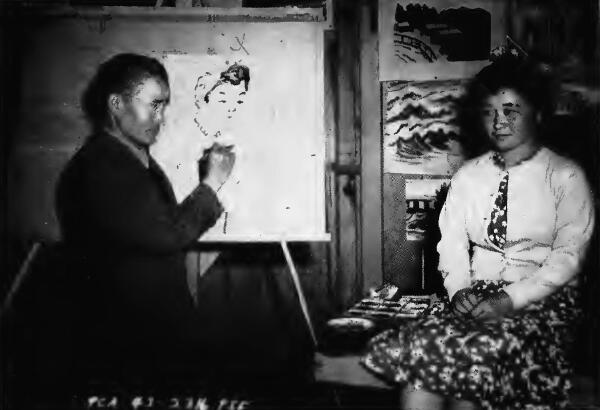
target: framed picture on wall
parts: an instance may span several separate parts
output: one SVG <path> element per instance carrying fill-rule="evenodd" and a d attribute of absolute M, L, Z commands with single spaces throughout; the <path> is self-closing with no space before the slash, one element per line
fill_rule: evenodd
<path fill-rule="evenodd" d="M 504 20 L 505 2 L 490 0 L 459 1 L 455 0 L 379 0 L 379 65 L 380 81 L 399 80 L 415 80 L 465 78 L 475 73 L 486 64 L 491 50 L 502 44 L 506 33 Z"/>
<path fill-rule="evenodd" d="M 437 223 L 437 215 L 445 197 L 445 192 L 449 186 L 451 178 L 439 177 L 433 178 L 405 179 L 406 214 L 405 219 L 406 240 L 411 241 L 424 241 L 429 230 L 432 225 Z"/>
<path fill-rule="evenodd" d="M 391 81 L 382 83 L 383 147 L 383 172 L 422 175 L 452 175 L 463 162 L 463 148 L 460 144 L 457 105 L 464 93 L 467 80 L 444 80 L 419 82 Z"/>

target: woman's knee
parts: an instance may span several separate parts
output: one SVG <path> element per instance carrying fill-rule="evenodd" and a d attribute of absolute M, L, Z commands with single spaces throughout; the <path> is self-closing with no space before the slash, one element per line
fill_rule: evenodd
<path fill-rule="evenodd" d="M 449 409 L 452 410 L 478 410 L 478 408 L 476 404 L 471 401 L 454 399 L 450 399 L 449 405 Z"/>
<path fill-rule="evenodd" d="M 405 386 L 401 393 L 401 401 L 403 410 L 439 410 L 443 409 L 444 401 L 444 397 L 436 393 L 430 392 L 429 391 L 411 386 Z"/>

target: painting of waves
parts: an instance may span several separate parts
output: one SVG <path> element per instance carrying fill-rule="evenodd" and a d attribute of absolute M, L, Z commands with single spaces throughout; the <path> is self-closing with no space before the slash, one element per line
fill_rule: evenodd
<path fill-rule="evenodd" d="M 457 120 L 457 105 L 464 92 L 465 80 L 446 80 L 444 81 L 410 82 L 393 81 L 384 83 L 383 132 L 384 172 L 426 175 L 451 175 L 463 162 L 462 148 L 459 142 L 460 131 Z"/>

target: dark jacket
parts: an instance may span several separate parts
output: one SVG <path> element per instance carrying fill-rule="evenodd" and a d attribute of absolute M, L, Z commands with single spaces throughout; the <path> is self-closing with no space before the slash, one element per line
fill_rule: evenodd
<path fill-rule="evenodd" d="M 184 259 L 186 249 L 214 224 L 223 210 L 213 190 L 201 183 L 182 203 L 177 204 L 171 185 L 157 163 L 151 159 L 149 169 L 145 168 L 127 147 L 110 135 L 101 134 L 91 137 L 69 163 L 62 174 L 57 191 L 57 209 L 74 289 L 81 312 L 79 316 L 84 341 L 93 343 L 85 348 L 104 352 L 119 360 L 145 359 L 177 350 L 183 340 L 193 339 L 195 330 L 193 305 L 187 285 Z"/>

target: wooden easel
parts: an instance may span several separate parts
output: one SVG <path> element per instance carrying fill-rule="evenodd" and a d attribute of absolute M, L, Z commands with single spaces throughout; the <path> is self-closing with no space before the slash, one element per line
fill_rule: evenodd
<path fill-rule="evenodd" d="M 301 308 L 312 338 L 315 348 L 318 344 L 313 325 L 308 311 L 307 304 L 306 300 L 303 293 L 297 272 L 286 241 L 282 241 L 280 242 L 293 281 L 297 292 Z"/>

